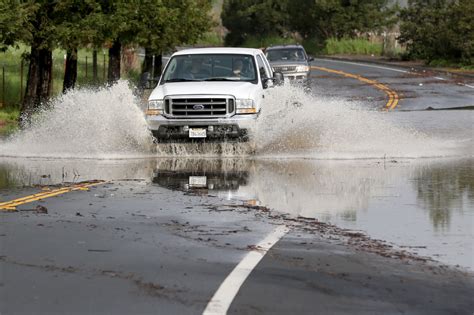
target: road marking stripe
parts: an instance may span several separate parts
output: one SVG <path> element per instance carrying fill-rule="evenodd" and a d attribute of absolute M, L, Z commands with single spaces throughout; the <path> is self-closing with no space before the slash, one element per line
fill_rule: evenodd
<path fill-rule="evenodd" d="M 256 245 L 256 250 L 249 252 L 227 277 L 215 293 L 207 305 L 202 315 L 209 315 L 226 314 L 233 300 L 237 294 L 240 288 L 252 271 L 274 244 L 278 242 L 289 230 L 286 226 L 279 226 L 263 239 L 260 243 Z"/>
<path fill-rule="evenodd" d="M 376 81 L 363 77 L 359 75 L 348 73 L 343 71 L 326 68 L 325 67 L 311 66 L 311 69 L 318 70 L 326 72 L 333 73 L 346 77 L 356 79 L 360 81 L 368 84 L 382 91 L 388 95 L 389 99 L 384 107 L 384 110 L 391 110 L 395 109 L 398 104 L 399 100 L 398 94 L 393 90 L 387 86 Z"/>
<path fill-rule="evenodd" d="M 388 67 L 380 66 L 369 64 L 358 62 L 352 62 L 340 60 L 323 59 L 317 58 L 314 60 L 318 60 L 336 63 L 342 63 L 360 66 L 364 67 L 368 67 L 382 69 L 387 70 L 404 73 L 409 73 L 415 76 L 423 75 L 420 73 L 418 73 L 410 71 L 392 68 Z M 459 83 L 459 85 L 474 89 L 474 86 L 467 84 L 463 83 Z M 434 78 L 440 80 L 447 81 L 449 80 L 441 77 L 434 77 Z"/>
<path fill-rule="evenodd" d="M 336 63 L 342 63 L 360 66 L 364 67 L 368 67 L 381 69 L 388 70 L 396 72 L 406 73 L 410 73 L 410 71 L 392 68 L 388 67 L 373 65 L 372 64 L 360 63 L 345 61 L 341 60 L 321 59 L 314 59 L 324 61 Z"/>
<path fill-rule="evenodd" d="M 84 182 L 70 186 L 60 188 L 53 190 L 30 195 L 5 202 L 0 203 L 0 210 L 15 211 L 17 206 L 28 203 L 40 200 L 51 197 L 57 196 L 68 192 L 82 190 L 86 190 L 90 187 L 105 183 L 105 181 L 91 181 L 89 182 Z"/>

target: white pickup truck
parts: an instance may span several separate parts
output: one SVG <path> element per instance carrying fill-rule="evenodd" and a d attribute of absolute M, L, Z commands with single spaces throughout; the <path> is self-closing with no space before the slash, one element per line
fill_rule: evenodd
<path fill-rule="evenodd" d="M 244 141 L 248 140 L 248 130 L 252 128 L 261 111 L 261 104 L 265 96 L 265 90 L 279 83 L 283 78 L 282 73 L 274 73 L 270 65 L 262 51 L 257 49 L 237 48 L 197 48 L 176 52 L 170 58 L 156 87 L 150 95 L 146 112 L 146 119 L 150 130 L 157 141 L 163 141 L 180 138 L 189 139 L 199 138 L 210 139 L 239 139 Z"/>

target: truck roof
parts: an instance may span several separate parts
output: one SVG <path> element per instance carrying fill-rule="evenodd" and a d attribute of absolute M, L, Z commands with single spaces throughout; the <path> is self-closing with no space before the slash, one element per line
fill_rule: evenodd
<path fill-rule="evenodd" d="M 172 55 L 179 55 L 200 54 L 242 54 L 255 55 L 263 52 L 259 49 L 250 48 L 228 47 L 213 47 L 211 48 L 195 48 L 182 50 L 175 53 Z"/>
<path fill-rule="evenodd" d="M 281 49 L 289 49 L 300 48 L 304 48 L 301 45 L 297 44 L 290 44 L 288 45 L 280 45 L 270 46 L 266 48 L 266 50 Z"/>

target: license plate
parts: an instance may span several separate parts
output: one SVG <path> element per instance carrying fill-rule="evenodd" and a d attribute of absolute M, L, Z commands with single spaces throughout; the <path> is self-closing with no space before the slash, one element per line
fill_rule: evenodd
<path fill-rule="evenodd" d="M 189 138 L 206 138 L 207 136 L 207 130 L 203 128 L 190 128 L 189 131 Z"/>
<path fill-rule="evenodd" d="M 189 176 L 189 187 L 206 187 L 207 185 L 207 177 L 205 176 Z"/>

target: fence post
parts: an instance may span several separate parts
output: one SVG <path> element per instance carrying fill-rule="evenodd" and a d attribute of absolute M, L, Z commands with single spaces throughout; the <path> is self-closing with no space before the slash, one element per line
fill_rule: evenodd
<path fill-rule="evenodd" d="M 24 65 L 23 58 L 21 58 L 20 73 L 20 103 L 23 103 L 23 71 Z"/>
<path fill-rule="evenodd" d="M 54 95 L 54 60 L 52 56 L 51 61 L 52 65 L 50 66 L 52 67 L 51 70 L 51 75 L 50 73 L 51 79 L 51 84 L 49 88 L 50 90 L 50 94 L 49 98 L 50 97 Z"/>
<path fill-rule="evenodd" d="M 106 79 L 106 55 L 104 50 L 103 52 L 103 80 L 105 83 Z"/>
<path fill-rule="evenodd" d="M 155 56 L 153 53 L 152 58 L 152 64 L 151 75 L 151 79 L 154 80 L 154 76 L 155 62 Z"/>
<path fill-rule="evenodd" d="M 87 82 L 88 74 L 88 56 L 86 56 L 85 59 L 85 76 Z"/>
<path fill-rule="evenodd" d="M 4 107 L 5 105 L 5 68 L 3 64 L 2 66 L 2 106 L 0 106 L 0 107 Z"/>

